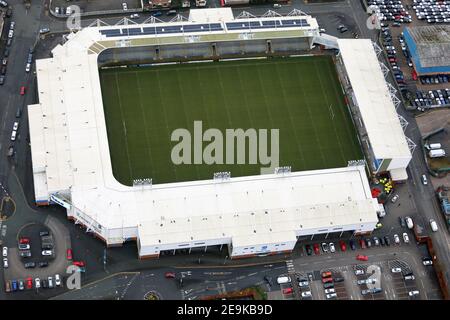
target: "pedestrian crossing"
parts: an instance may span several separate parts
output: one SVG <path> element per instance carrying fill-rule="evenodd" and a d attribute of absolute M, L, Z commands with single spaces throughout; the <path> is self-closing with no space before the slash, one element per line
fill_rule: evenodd
<path fill-rule="evenodd" d="M 295 273 L 295 267 L 293 261 L 294 260 L 286 260 L 285 263 L 286 261 L 286 265 L 288 272 L 288 273 L 292 274 Z"/>

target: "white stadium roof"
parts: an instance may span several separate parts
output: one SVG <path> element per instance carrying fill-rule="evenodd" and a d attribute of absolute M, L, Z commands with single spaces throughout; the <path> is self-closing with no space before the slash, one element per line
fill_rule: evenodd
<path fill-rule="evenodd" d="M 373 150 L 377 158 L 382 159 L 405 158 L 411 158 L 411 154 L 393 102 L 391 97 L 390 92 L 376 54 L 370 39 L 352 40 L 354 39 L 339 39 L 338 41 L 340 52 L 360 110 Z"/>

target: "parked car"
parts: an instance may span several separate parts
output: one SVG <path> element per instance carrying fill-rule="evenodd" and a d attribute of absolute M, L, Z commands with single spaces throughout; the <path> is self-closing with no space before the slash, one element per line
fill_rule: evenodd
<path fill-rule="evenodd" d="M 41 287 L 41 285 L 40 278 L 35 278 L 35 288 L 37 288 L 37 289 Z"/>
<path fill-rule="evenodd" d="M 135 13 L 136 14 L 131 14 L 130 17 L 130 19 L 138 19 L 140 17 L 139 14 Z"/>
<path fill-rule="evenodd" d="M 36 266 L 35 262 L 27 262 L 29 263 L 25 263 L 24 266 L 26 269 L 31 268 L 35 268 Z"/>
<path fill-rule="evenodd" d="M 324 283 L 323 285 L 324 289 L 334 288 L 334 282 L 327 282 L 329 283 Z"/>
<path fill-rule="evenodd" d="M 392 203 L 394 203 L 398 200 L 399 196 L 397 193 L 396 196 L 395 194 L 391 200 Z"/>
<path fill-rule="evenodd" d="M 330 293 L 332 294 L 327 294 L 326 297 L 328 299 L 333 299 L 337 298 L 337 294 L 335 293 Z"/>
<path fill-rule="evenodd" d="M 26 67 L 25 69 L 26 73 L 30 72 L 31 68 L 31 65 L 32 64 L 28 63 L 27 62 Z"/>
<path fill-rule="evenodd" d="M 4 257 L 3 260 L 3 265 L 4 269 L 7 269 L 9 267 L 8 258 Z"/>
<path fill-rule="evenodd" d="M 47 231 L 43 231 L 39 232 L 39 236 L 41 237 L 50 235 L 49 234 L 49 232 Z"/>
<path fill-rule="evenodd" d="M 54 288 L 53 276 L 52 278 L 52 276 L 48 276 L 48 287 L 50 288 Z"/>
<path fill-rule="evenodd" d="M 305 291 L 301 293 L 301 296 L 304 298 L 310 297 L 312 296 L 311 291 Z"/>
<path fill-rule="evenodd" d="M 329 288 L 331 289 L 325 289 L 325 293 L 328 294 L 335 293 L 335 289 L 333 288 Z"/>
<path fill-rule="evenodd" d="M 355 271 L 355 275 L 364 275 L 365 273 L 366 272 L 362 269 L 356 269 Z"/>
<path fill-rule="evenodd" d="M 28 277 L 26 280 L 26 288 L 28 289 L 32 289 L 33 285 L 33 282 L 31 277 Z"/>
<path fill-rule="evenodd" d="M 406 227 L 406 225 L 405 218 L 403 217 L 399 217 L 399 219 L 401 227 Z"/>
<path fill-rule="evenodd" d="M 408 294 L 410 297 L 414 296 L 419 295 L 419 291 L 417 290 L 413 290 L 415 291 L 409 291 Z"/>
<path fill-rule="evenodd" d="M 30 239 L 26 237 L 21 237 L 19 240 L 19 244 L 28 244 L 30 243 Z"/>
<path fill-rule="evenodd" d="M 335 248 L 334 243 L 330 242 L 332 243 L 329 243 L 330 252 L 333 253 L 336 251 Z"/>
<path fill-rule="evenodd" d="M 3 247 L 2 251 L 2 255 L 3 257 L 7 257 L 8 255 L 8 247 Z"/>
<path fill-rule="evenodd" d="M 364 255 L 357 255 L 356 258 L 357 260 L 364 261 L 368 261 L 368 256 Z"/>
<path fill-rule="evenodd" d="M 325 278 L 333 276 L 331 275 L 333 274 L 329 271 L 324 272 L 322 274 L 322 278 Z"/>
<path fill-rule="evenodd" d="M 309 281 L 300 281 L 299 284 L 300 289 L 301 288 L 310 286 L 309 285 Z"/>
<path fill-rule="evenodd" d="M 394 243 L 396 244 L 400 244 L 400 239 L 398 235 L 399 234 L 394 234 Z"/>
<path fill-rule="evenodd" d="M 326 253 L 328 252 L 328 244 L 324 242 L 324 243 L 321 244 L 322 250 L 325 254 Z"/>
<path fill-rule="evenodd" d="M 45 34 L 51 31 L 50 30 L 50 29 L 46 27 L 45 28 L 41 28 L 39 31 L 40 34 Z"/>
<path fill-rule="evenodd" d="M 51 250 L 44 250 L 41 252 L 42 256 L 49 256 L 53 255 L 53 251 Z"/>
<path fill-rule="evenodd" d="M 73 259 L 72 250 L 73 249 L 68 248 L 66 252 L 66 256 L 67 260 L 71 260 Z"/>
<path fill-rule="evenodd" d="M 352 240 L 351 239 L 349 243 L 350 244 L 351 250 L 354 250 L 352 251 L 356 250 L 356 246 L 354 241 Z"/>
<path fill-rule="evenodd" d="M 28 250 L 30 249 L 30 245 L 28 244 L 19 244 L 18 247 L 19 250 Z"/>
<path fill-rule="evenodd" d="M 127 3 L 122 3 L 122 8 L 124 11 L 128 10 Z"/>
<path fill-rule="evenodd" d="M 306 245 L 305 248 L 307 255 L 309 256 L 313 254 L 313 249 L 312 251 L 311 245 Z"/>
<path fill-rule="evenodd" d="M 402 269 L 397 267 L 396 268 L 392 268 L 391 271 L 393 273 L 401 273 L 402 271 Z"/>
<path fill-rule="evenodd" d="M 22 258 L 30 258 L 31 256 L 31 251 L 29 250 L 22 250 L 24 251 L 20 251 L 20 253 L 19 253 Z"/>
<path fill-rule="evenodd" d="M 318 243 L 316 243 L 313 245 L 314 253 L 317 255 L 321 254 L 320 253 L 320 248 Z"/>
<path fill-rule="evenodd" d="M 379 238 L 377 237 L 373 237 L 374 244 L 375 246 L 379 246 L 380 244 Z"/>
<path fill-rule="evenodd" d="M 165 278 L 170 279 L 172 279 L 176 277 L 176 276 L 175 272 L 166 272 L 165 274 Z"/>
<path fill-rule="evenodd" d="M 423 258 L 422 262 L 424 266 L 429 266 L 433 265 L 433 263 L 432 259 L 428 258 Z"/>
<path fill-rule="evenodd" d="M 362 249 L 366 249 L 366 244 L 364 240 L 362 239 L 359 240 L 360 244 L 360 245 Z"/>
<path fill-rule="evenodd" d="M 413 275 L 405 275 L 404 278 L 406 280 L 415 280 L 415 276 Z"/>
<path fill-rule="evenodd" d="M 293 292 L 293 288 L 291 287 L 287 287 L 289 288 L 285 288 L 282 290 L 283 294 L 292 294 Z"/>
<path fill-rule="evenodd" d="M 341 241 L 339 242 L 340 246 L 342 252 L 345 252 L 347 248 L 345 242 L 343 241 Z"/>
<path fill-rule="evenodd" d="M 55 285 L 57 286 L 61 286 L 61 279 L 59 274 L 56 274 L 55 277 Z"/>
<path fill-rule="evenodd" d="M 386 236 L 385 235 L 384 240 L 387 246 L 390 246 L 390 240 L 388 236 Z"/>
<path fill-rule="evenodd" d="M 333 282 L 333 279 L 330 277 L 325 277 L 327 278 L 322 278 L 322 283 L 326 283 Z"/>
<path fill-rule="evenodd" d="M 433 219 L 431 219 L 429 220 L 432 231 L 434 232 L 438 231 L 438 227 L 436 221 Z"/>
<path fill-rule="evenodd" d="M 402 234 L 404 242 L 407 244 L 409 243 L 409 238 L 407 234 L 408 233 L 403 233 L 403 236 Z"/>
<path fill-rule="evenodd" d="M 345 280 L 345 279 L 341 277 L 338 277 L 334 278 L 334 280 L 335 283 L 342 282 Z"/>

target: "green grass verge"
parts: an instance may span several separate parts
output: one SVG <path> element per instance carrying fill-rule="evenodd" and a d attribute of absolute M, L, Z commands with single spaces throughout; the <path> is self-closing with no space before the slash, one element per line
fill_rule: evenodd
<path fill-rule="evenodd" d="M 228 128 L 280 129 L 280 166 L 290 165 L 293 171 L 307 170 L 346 166 L 348 160 L 361 159 L 362 154 L 350 116 L 346 107 L 332 58 L 326 56 L 312 57 L 282 58 L 267 60 L 249 60 L 153 66 L 154 67 L 100 70 L 100 75 L 110 151 L 114 176 L 121 183 L 131 186 L 133 178 L 152 178 L 154 184 L 181 181 L 187 181 L 212 178 L 214 172 L 230 171 L 233 177 L 259 174 L 261 165 L 174 165 L 171 160 L 171 150 L 177 143 L 171 141 L 171 132 L 178 128 L 187 128 L 193 135 L 193 124 L 195 120 L 203 120 L 203 129 L 217 128 L 224 132 Z"/>

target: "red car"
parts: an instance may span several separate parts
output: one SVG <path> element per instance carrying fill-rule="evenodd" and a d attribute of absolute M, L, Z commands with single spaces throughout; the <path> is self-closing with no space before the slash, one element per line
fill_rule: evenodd
<path fill-rule="evenodd" d="M 368 261 L 368 256 L 362 255 L 357 255 L 356 258 L 357 260 L 364 261 Z"/>
<path fill-rule="evenodd" d="M 30 243 L 30 239 L 25 237 L 23 237 L 19 239 L 19 244 L 28 244 Z"/>
<path fill-rule="evenodd" d="M 317 243 L 313 245 L 313 248 L 316 255 L 320 255 L 320 250 L 319 243 L 318 245 Z"/>
<path fill-rule="evenodd" d="M 172 279 L 176 277 L 175 272 L 166 272 L 165 274 L 165 278 Z"/>
<path fill-rule="evenodd" d="M 326 277 L 328 278 L 323 278 L 322 281 L 324 283 L 328 283 L 333 282 L 333 281 L 332 277 Z"/>
<path fill-rule="evenodd" d="M 359 242 L 362 249 L 365 249 L 366 247 L 365 241 L 362 239 L 360 239 Z"/>
<path fill-rule="evenodd" d="M 85 267 L 85 263 L 82 261 L 75 261 L 74 260 L 73 265 L 80 267 Z"/>
<path fill-rule="evenodd" d="M 345 252 L 347 248 L 346 249 L 346 245 L 344 241 L 340 241 L 340 245 L 341 251 Z"/>
<path fill-rule="evenodd" d="M 290 287 L 288 288 L 283 289 L 283 294 L 292 294 L 293 292 L 293 288 Z"/>
<path fill-rule="evenodd" d="M 32 289 L 33 285 L 33 281 L 31 277 L 28 277 L 26 280 L 26 288 L 28 289 Z"/>
<path fill-rule="evenodd" d="M 73 258 L 72 254 L 72 250 L 69 248 L 68 250 L 67 248 L 66 254 L 67 260 L 72 260 Z"/>
<path fill-rule="evenodd" d="M 26 91 L 26 87 L 25 86 L 21 86 L 20 91 L 20 95 L 24 95 Z"/>
<path fill-rule="evenodd" d="M 329 271 L 325 272 L 322 273 L 322 278 L 325 278 L 333 276 L 331 275 L 333 274 Z"/>

